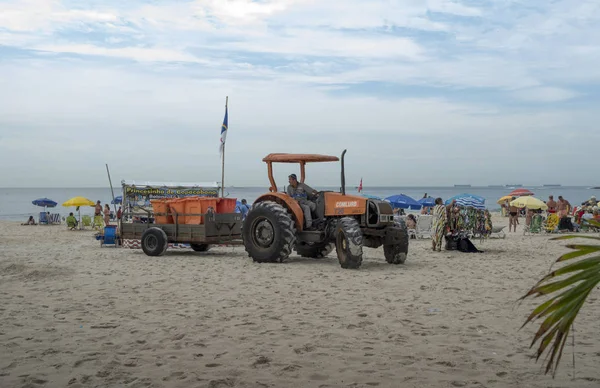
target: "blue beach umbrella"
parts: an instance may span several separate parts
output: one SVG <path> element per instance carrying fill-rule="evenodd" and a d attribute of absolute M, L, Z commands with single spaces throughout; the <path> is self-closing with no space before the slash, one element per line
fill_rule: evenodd
<path fill-rule="evenodd" d="M 484 203 L 471 198 L 466 197 L 462 197 L 457 199 L 456 200 L 456 204 L 461 206 L 470 207 L 481 210 L 485 210 L 485 206 Z"/>
<path fill-rule="evenodd" d="M 392 195 L 384 199 L 388 202 L 395 208 L 410 209 L 420 209 L 422 205 L 412 198 L 404 194 L 400 194 L 396 195 Z"/>
<path fill-rule="evenodd" d="M 118 196 L 114 198 L 111 202 L 111 204 L 121 204 L 122 202 L 122 196 Z"/>
<path fill-rule="evenodd" d="M 423 206 L 428 207 L 434 207 L 435 205 L 435 198 L 431 197 L 426 197 L 428 198 L 423 198 L 418 200 L 417 202 Z"/>
<path fill-rule="evenodd" d="M 446 205 L 450 204 L 453 200 L 457 200 L 458 201 L 459 199 L 478 202 L 482 204 L 486 203 L 485 202 L 485 198 L 473 194 L 463 193 L 452 197 L 445 201 Z"/>
<path fill-rule="evenodd" d="M 32 204 L 37 206 L 44 207 L 49 207 L 51 208 L 57 206 L 57 203 L 47 198 L 40 198 L 33 201 L 32 200 Z"/>
<path fill-rule="evenodd" d="M 364 194 L 366 193 L 361 193 L 360 195 L 366 198 L 380 200 L 382 200 L 382 198 L 374 195 Z"/>

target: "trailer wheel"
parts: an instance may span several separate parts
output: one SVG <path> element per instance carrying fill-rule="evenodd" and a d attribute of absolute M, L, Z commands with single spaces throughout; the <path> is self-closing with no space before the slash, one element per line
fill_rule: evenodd
<path fill-rule="evenodd" d="M 190 244 L 191 247 L 194 251 L 199 252 L 205 252 L 209 250 L 210 249 L 210 245 L 208 244 Z"/>
<path fill-rule="evenodd" d="M 144 232 L 141 239 L 141 243 L 142 249 L 146 255 L 151 256 L 163 256 L 168 246 L 168 241 L 166 233 L 162 229 L 155 227 L 151 227 Z"/>

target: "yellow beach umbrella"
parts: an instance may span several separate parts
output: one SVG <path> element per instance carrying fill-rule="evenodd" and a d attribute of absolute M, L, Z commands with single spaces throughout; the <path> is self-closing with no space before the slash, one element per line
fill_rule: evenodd
<path fill-rule="evenodd" d="M 522 196 L 524 197 L 519 197 L 510 203 L 510 205 L 520 208 L 526 207 L 529 209 L 536 209 L 547 210 L 548 206 L 541 200 L 531 196 Z"/>
<path fill-rule="evenodd" d="M 514 196 L 507 195 L 502 197 L 497 201 L 497 204 L 503 204 L 506 200 L 511 201 L 513 197 Z"/>
<path fill-rule="evenodd" d="M 62 206 L 66 207 L 70 207 L 75 206 L 75 207 L 84 206 L 95 206 L 94 202 L 84 197 L 78 196 L 70 199 L 62 204 Z"/>

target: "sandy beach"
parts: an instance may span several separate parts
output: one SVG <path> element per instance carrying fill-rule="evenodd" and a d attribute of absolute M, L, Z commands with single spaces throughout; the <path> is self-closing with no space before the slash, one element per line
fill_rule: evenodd
<path fill-rule="evenodd" d="M 206 254 L 174 249 L 161 258 L 146 257 L 140 250 L 101 248 L 92 231 L 67 231 L 65 226 L 22 226 L 13 222 L 0 222 L 0 387 L 437 387 L 598 387 L 600 383 L 600 306 L 597 293 L 593 294 L 576 322 L 575 352 L 576 368 L 573 380 L 572 347 L 567 347 L 556 379 L 543 373 L 541 361 L 536 364 L 529 345 L 537 325 L 518 330 L 535 303 L 531 300 L 519 306 L 515 301 L 539 279 L 561 253 L 566 252 L 565 242 L 549 241 L 549 236 L 523 236 L 521 230 L 503 239 L 473 240 L 486 253 L 430 252 L 430 239 L 411 241 L 407 264 L 393 267 L 385 262 L 382 250 L 365 249 L 365 260 L 360 270 L 341 270 L 334 253 L 322 261 L 293 257 L 285 264 L 254 264 L 241 247 L 217 247 Z M 494 224 L 507 223 L 506 219 L 496 218 Z"/>

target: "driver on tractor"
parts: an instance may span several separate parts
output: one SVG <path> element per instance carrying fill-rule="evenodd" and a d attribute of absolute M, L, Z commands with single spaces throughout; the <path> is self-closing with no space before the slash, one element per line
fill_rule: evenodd
<path fill-rule="evenodd" d="M 303 211 L 307 230 L 308 229 L 312 228 L 312 216 L 311 212 L 316 210 L 316 205 L 310 198 L 318 195 L 318 191 L 313 189 L 304 183 L 298 182 L 296 174 L 291 174 L 289 177 L 289 185 L 287 189 L 287 194 L 296 200 L 299 204 Z"/>

